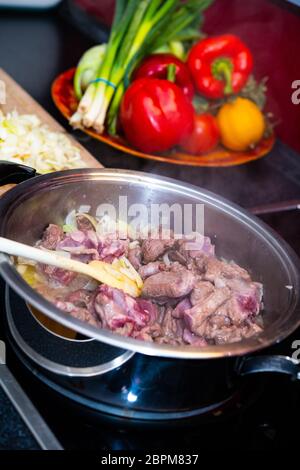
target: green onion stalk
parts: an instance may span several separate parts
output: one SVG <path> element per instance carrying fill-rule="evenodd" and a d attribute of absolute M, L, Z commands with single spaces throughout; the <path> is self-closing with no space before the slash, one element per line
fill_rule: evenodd
<path fill-rule="evenodd" d="M 95 58 L 92 64 L 96 51 L 88 57 L 91 71 L 87 72 L 87 68 L 80 60 L 82 70 L 75 71 L 75 91 L 77 98 L 81 97 L 77 111 L 71 118 L 70 122 L 75 127 L 93 127 L 97 132 L 102 133 L 106 121 L 109 133 L 114 135 L 117 131 L 116 127 L 119 108 L 123 95 L 130 80 L 130 76 L 134 68 L 145 56 L 168 43 L 175 41 L 189 40 L 199 37 L 199 26 L 202 19 L 202 13 L 214 0 L 116 0 L 116 8 L 109 40 L 105 50 L 101 49 L 101 57 Z M 87 76 L 92 78 L 82 97 L 80 86 L 83 82 L 86 86 Z M 83 70 L 85 75 L 82 80 Z"/>

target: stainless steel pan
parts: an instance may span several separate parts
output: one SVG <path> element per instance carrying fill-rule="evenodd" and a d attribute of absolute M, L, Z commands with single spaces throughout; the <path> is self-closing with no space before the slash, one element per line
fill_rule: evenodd
<path fill-rule="evenodd" d="M 8 256 L 0 254 L 0 272 L 9 285 L 28 302 L 54 320 L 85 335 L 109 344 L 149 355 L 190 359 L 204 359 L 247 354 L 265 347 L 281 340 L 294 331 L 300 324 L 299 277 L 299 261 L 296 255 L 278 235 L 255 217 L 239 207 L 208 191 L 167 178 L 132 171 L 103 169 L 86 169 L 60 172 L 33 178 L 21 183 L 2 197 L 0 201 L 0 235 L 32 245 L 39 239 L 46 226 L 50 223 L 62 223 L 68 212 L 82 205 L 91 205 L 90 214 L 95 214 L 96 207 L 101 203 L 118 204 L 118 195 L 127 195 L 129 204 L 137 202 L 149 205 L 155 203 L 205 204 L 205 233 L 211 237 L 216 246 L 217 255 L 233 260 L 250 271 L 254 279 L 264 284 L 264 315 L 265 329 L 259 336 L 236 343 L 198 348 L 187 346 L 178 347 L 145 342 L 117 335 L 103 329 L 97 329 L 64 313 L 48 302 L 35 291 L 20 277 Z"/>

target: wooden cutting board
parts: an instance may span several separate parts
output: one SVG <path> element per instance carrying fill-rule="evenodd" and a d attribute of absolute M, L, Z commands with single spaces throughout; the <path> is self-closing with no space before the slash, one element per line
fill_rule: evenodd
<path fill-rule="evenodd" d="M 4 81 L 6 96 L 5 104 L 0 104 L 0 109 L 5 113 L 12 111 L 16 109 L 19 114 L 35 114 L 40 118 L 41 122 L 48 125 L 51 130 L 62 132 L 66 134 L 75 146 L 79 148 L 81 153 L 81 157 L 88 167 L 92 168 L 103 167 L 103 165 L 90 154 L 71 134 L 68 134 L 66 130 L 37 102 L 0 67 L 0 81 Z M 1 82 L 0 84 L 0 91 L 1 89 Z"/>

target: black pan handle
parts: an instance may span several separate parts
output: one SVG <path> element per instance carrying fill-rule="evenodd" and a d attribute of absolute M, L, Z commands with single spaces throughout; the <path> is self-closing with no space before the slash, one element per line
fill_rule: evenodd
<path fill-rule="evenodd" d="M 6 161 L 0 161 L 0 186 L 8 184 L 17 184 L 21 182 L 29 179 L 36 176 L 36 170 L 30 167 L 20 164 L 10 162 Z"/>
<path fill-rule="evenodd" d="M 254 207 L 248 209 L 252 214 L 257 215 L 261 215 L 268 214 L 277 213 L 295 210 L 300 210 L 300 199 L 294 199 L 296 200 L 280 201 L 281 202 L 267 204 Z"/>
<path fill-rule="evenodd" d="M 252 374 L 261 373 L 278 373 L 290 375 L 294 379 L 300 380 L 300 363 L 299 361 L 288 356 L 274 355 L 268 356 L 255 356 L 247 357 L 241 361 L 238 372 L 240 376 L 244 376 Z"/>

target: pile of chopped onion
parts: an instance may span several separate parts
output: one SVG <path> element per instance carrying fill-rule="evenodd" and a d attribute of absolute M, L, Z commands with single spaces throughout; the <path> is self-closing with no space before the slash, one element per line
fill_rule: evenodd
<path fill-rule="evenodd" d="M 79 149 L 73 145 L 69 138 L 61 132 L 50 131 L 46 125 L 42 125 L 40 119 L 35 115 L 20 115 L 15 111 L 6 115 L 0 111 L 0 160 L 4 160 L 23 164 L 35 168 L 38 172 L 43 174 L 48 172 L 69 169 L 86 167 L 86 164 L 82 161 Z"/>

